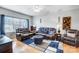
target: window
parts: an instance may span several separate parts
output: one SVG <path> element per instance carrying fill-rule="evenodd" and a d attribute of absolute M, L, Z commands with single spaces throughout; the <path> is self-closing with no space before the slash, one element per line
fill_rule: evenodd
<path fill-rule="evenodd" d="M 16 29 L 19 28 L 28 28 L 28 21 L 25 19 L 20 19 L 11 17 L 5 16 L 5 33 L 8 32 L 16 32 Z"/>

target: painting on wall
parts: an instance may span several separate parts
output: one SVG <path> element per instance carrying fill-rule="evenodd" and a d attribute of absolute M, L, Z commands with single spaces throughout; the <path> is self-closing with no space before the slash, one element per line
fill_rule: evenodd
<path fill-rule="evenodd" d="M 63 17 L 63 29 L 66 30 L 64 29 L 69 30 L 71 27 L 71 16 L 67 16 L 69 17 Z"/>

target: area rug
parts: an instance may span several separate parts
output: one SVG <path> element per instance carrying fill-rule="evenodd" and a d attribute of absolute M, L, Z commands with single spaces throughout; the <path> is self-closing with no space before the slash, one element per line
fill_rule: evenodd
<path fill-rule="evenodd" d="M 41 51 L 45 53 L 63 53 L 63 43 L 58 41 L 53 40 L 49 40 L 43 39 L 43 40 L 42 44 L 38 45 L 34 44 L 34 40 L 32 39 L 28 39 L 24 41 L 23 42 L 28 45 Z"/>

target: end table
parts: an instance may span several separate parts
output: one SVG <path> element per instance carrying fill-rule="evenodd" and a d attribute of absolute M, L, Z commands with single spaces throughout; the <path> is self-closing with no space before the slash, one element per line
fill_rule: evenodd
<path fill-rule="evenodd" d="M 55 36 L 56 40 L 61 41 L 61 34 L 60 33 L 56 33 Z"/>

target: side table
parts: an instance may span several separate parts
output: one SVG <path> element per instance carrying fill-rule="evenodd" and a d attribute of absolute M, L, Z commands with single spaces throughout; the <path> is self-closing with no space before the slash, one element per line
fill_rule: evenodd
<path fill-rule="evenodd" d="M 57 41 L 61 41 L 61 34 L 59 33 L 57 33 L 56 32 L 55 37 Z"/>

